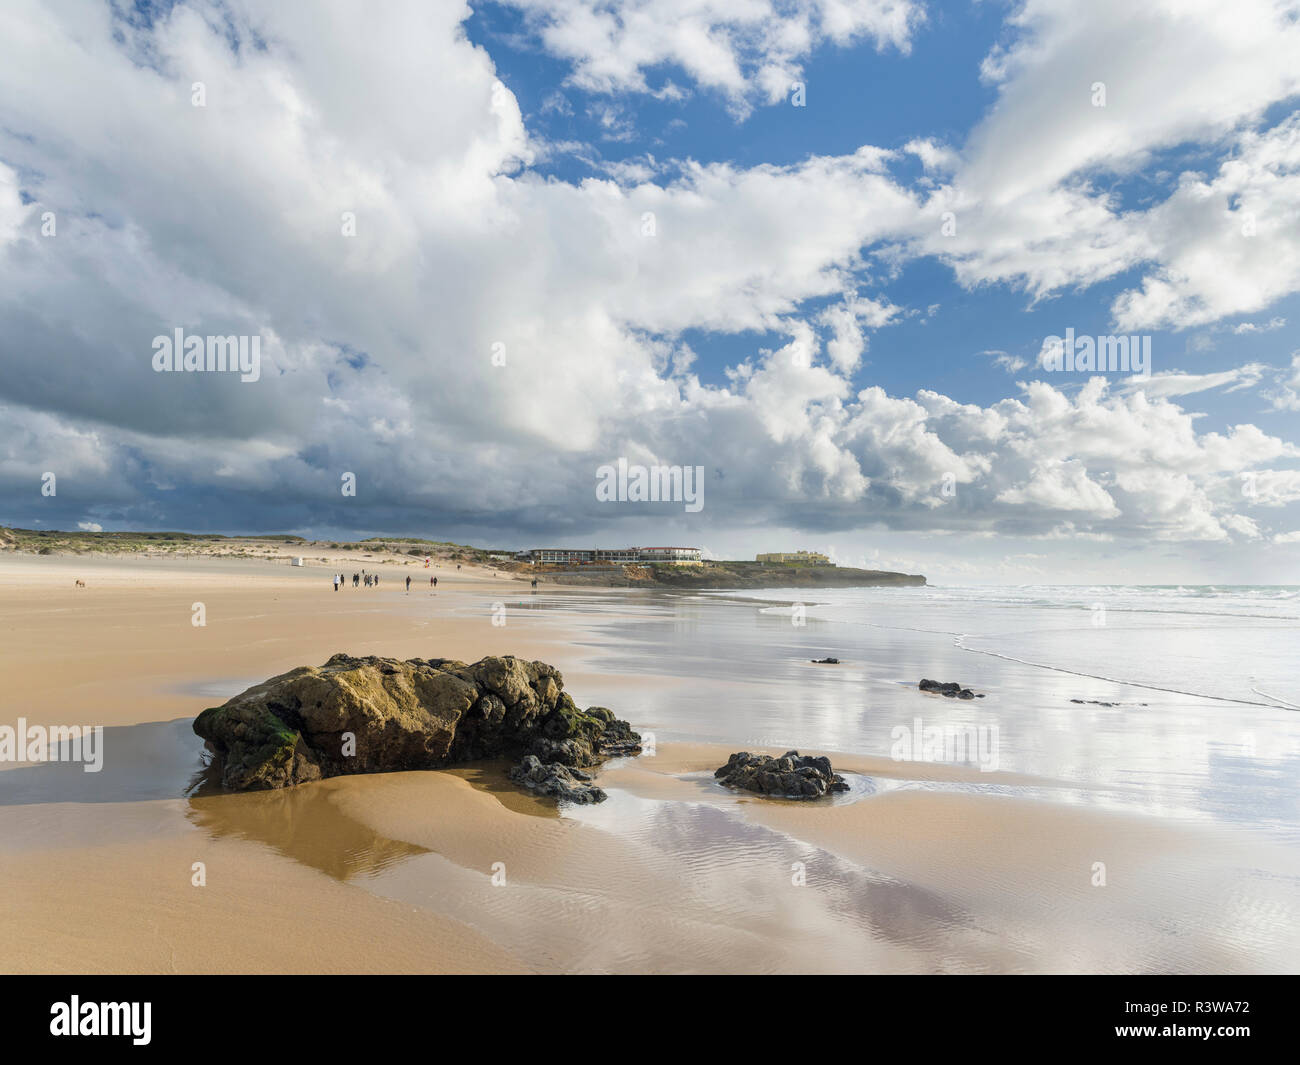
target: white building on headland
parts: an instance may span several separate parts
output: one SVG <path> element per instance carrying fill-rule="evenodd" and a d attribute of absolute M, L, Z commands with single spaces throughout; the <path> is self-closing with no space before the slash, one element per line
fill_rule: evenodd
<path fill-rule="evenodd" d="M 630 547 L 618 549 L 603 549 L 539 548 L 518 552 L 516 560 L 538 564 L 583 565 L 599 564 L 612 565 L 655 562 L 684 565 L 700 563 L 700 549 L 688 547 Z"/>

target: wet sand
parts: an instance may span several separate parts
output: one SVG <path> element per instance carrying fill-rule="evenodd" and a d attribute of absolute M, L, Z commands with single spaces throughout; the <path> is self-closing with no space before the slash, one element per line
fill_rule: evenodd
<path fill-rule="evenodd" d="M 437 594 L 428 594 L 428 571 L 411 566 L 412 595 L 386 570 L 380 588 L 331 591 L 321 570 L 293 571 L 263 563 L 100 563 L 95 569 L 68 559 L 0 560 L 0 619 L 8 683 L 1 722 L 105 724 L 105 769 L 93 775 L 70 763 L 0 769 L 0 968 L 7 972 L 1120 972 L 1293 971 L 1298 963 L 1295 853 L 1219 830 L 1094 806 L 1087 789 L 1040 777 L 833 752 L 854 790 L 828 803 L 771 802 L 726 791 L 710 775 L 736 744 L 659 743 L 652 753 L 607 764 L 599 780 L 611 798 L 599 806 L 562 809 L 508 785 L 503 764 L 330 780 L 279 793 L 190 795 L 201 746 L 188 727 L 195 713 L 270 675 L 341 652 L 470 659 L 508 652 L 555 663 L 579 703 L 639 706 L 680 686 L 680 677 L 595 677 L 577 616 L 526 610 L 527 585 L 443 569 Z M 205 603 L 208 625 L 190 625 L 195 601 Z M 507 604 L 505 626 L 491 624 L 496 603 Z M 1096 886 L 1096 862 L 1105 863 L 1106 886 Z M 73 569 L 91 586 L 73 590 Z"/>

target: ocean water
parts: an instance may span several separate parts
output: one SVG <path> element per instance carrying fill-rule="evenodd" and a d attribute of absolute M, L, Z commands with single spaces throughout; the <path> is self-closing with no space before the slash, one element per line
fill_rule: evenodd
<path fill-rule="evenodd" d="M 507 605 L 508 624 L 541 627 L 560 619 L 585 634 L 577 648 L 569 648 L 568 685 L 582 705 L 606 704 L 660 741 L 724 742 L 736 749 L 803 748 L 896 758 L 899 738 L 931 728 L 965 732 L 992 742 L 998 771 L 1052 782 L 1052 797 L 1178 818 L 1248 826 L 1294 843 L 1300 836 L 1300 587 L 1065 586 L 955 587 L 771 590 L 756 592 L 603 594 L 549 589 Z M 967 702 L 923 694 L 916 687 L 922 677 L 965 684 L 985 697 Z M 953 764 L 979 766 L 979 751 L 957 749 Z M 811 658 L 839 657 L 840 665 L 813 665 Z M 660 683 L 627 684 L 638 675 Z"/>
<path fill-rule="evenodd" d="M 806 609 L 817 618 L 846 625 L 896 627 L 918 614 L 954 638 L 962 649 L 1025 664 L 1167 692 L 1300 710 L 1300 656 L 1296 652 L 1300 623 L 1300 587 L 1130 586 L 1026 586 L 831 590 Z"/>

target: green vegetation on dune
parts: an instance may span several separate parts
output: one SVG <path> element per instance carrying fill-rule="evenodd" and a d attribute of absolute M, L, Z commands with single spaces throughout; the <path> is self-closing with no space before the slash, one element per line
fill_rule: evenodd
<path fill-rule="evenodd" d="M 286 534 L 275 534 L 251 536 L 235 536 L 219 534 L 201 534 L 170 531 L 128 531 L 106 532 L 51 530 L 33 530 L 0 526 L 0 548 L 41 554 L 70 553 L 74 554 L 177 553 L 223 545 L 230 546 L 259 543 L 289 544 L 309 542 L 302 537 Z"/>
<path fill-rule="evenodd" d="M 412 537 L 373 537 L 353 542 L 332 539 L 313 541 L 297 534 L 258 534 L 242 535 L 169 531 L 134 531 L 36 530 L 0 526 L 0 550 L 46 555 L 61 554 L 85 555 L 158 554 L 215 554 L 254 558 L 269 554 L 282 547 L 301 547 L 303 555 L 316 551 L 398 552 L 415 557 L 431 555 L 438 559 L 491 565 L 490 552 L 470 546 Z"/>
<path fill-rule="evenodd" d="M 436 541 L 425 538 L 411 537 L 377 536 L 362 539 L 356 543 L 363 544 L 384 544 L 393 543 L 427 545 L 434 547 L 442 547 L 455 548 L 461 546 L 449 541 Z"/>

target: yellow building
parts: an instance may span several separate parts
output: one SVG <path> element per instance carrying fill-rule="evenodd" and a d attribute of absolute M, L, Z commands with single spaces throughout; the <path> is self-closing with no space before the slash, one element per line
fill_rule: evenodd
<path fill-rule="evenodd" d="M 771 564 L 832 565 L 831 560 L 824 554 L 802 550 L 794 552 L 761 553 L 756 555 L 756 561 L 760 563 Z"/>

